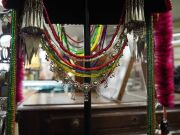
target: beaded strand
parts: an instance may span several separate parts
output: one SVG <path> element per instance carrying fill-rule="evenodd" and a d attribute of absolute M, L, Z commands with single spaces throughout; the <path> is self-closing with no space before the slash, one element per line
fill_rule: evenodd
<path fill-rule="evenodd" d="M 119 30 L 122 23 L 124 17 L 121 17 L 118 25 L 116 28 L 116 31 L 115 31 L 111 40 L 108 46 L 105 48 L 101 50 L 95 54 L 88 56 L 80 56 L 76 55 L 69 51 L 64 47 L 62 42 L 60 41 L 58 36 L 57 35 L 55 30 L 49 18 L 48 13 L 46 9 L 46 8 L 42 2 L 44 8 L 45 14 L 45 16 L 50 27 L 52 33 L 55 39 L 58 43 L 63 51 L 67 53 L 71 56 L 77 58 L 84 59 L 88 59 L 96 57 L 101 54 L 105 51 L 107 51 L 111 46 L 114 40 L 114 39 L 116 36 Z"/>
<path fill-rule="evenodd" d="M 16 104 L 15 102 L 16 92 L 16 13 L 13 9 L 11 12 L 12 21 L 11 30 L 11 37 L 12 35 L 11 43 L 10 52 L 11 50 L 10 55 L 10 72 L 9 70 L 10 74 L 9 82 L 8 93 L 8 103 L 7 120 L 7 127 L 6 129 L 7 135 L 15 135 L 15 116 L 16 106 L 15 108 Z"/>
<path fill-rule="evenodd" d="M 150 14 L 147 19 L 147 27 L 146 25 L 147 29 L 147 102 L 148 108 L 147 107 L 148 118 L 148 129 L 147 134 L 150 135 L 154 135 L 155 133 L 155 124 L 156 126 L 155 117 L 155 97 L 154 80 L 154 63 L 153 58 L 154 60 L 153 47 L 154 49 L 153 44 L 152 27 L 152 22 Z"/>
<path fill-rule="evenodd" d="M 119 57 L 122 52 L 123 51 L 120 51 L 112 57 L 112 59 L 106 63 L 96 67 L 87 68 L 73 64 L 72 64 L 64 59 L 61 55 L 56 49 L 53 45 L 48 37 L 47 33 L 45 31 L 44 35 L 45 33 L 45 39 L 46 37 L 47 41 L 51 48 L 56 54 L 59 58 L 61 60 L 66 64 L 70 66 L 71 67 L 84 71 L 101 70 L 99 69 L 103 69 L 101 68 L 108 66 L 110 64 Z M 124 44 L 127 44 L 127 37 L 124 42 Z"/>

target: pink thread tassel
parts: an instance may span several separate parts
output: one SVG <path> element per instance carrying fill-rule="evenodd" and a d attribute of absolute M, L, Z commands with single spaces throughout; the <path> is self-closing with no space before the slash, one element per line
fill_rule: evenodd
<path fill-rule="evenodd" d="M 17 50 L 18 50 L 17 52 L 17 66 L 16 70 L 17 68 L 16 75 L 16 103 L 20 102 L 22 101 L 24 97 L 23 96 L 23 86 L 22 82 L 24 78 L 24 57 L 23 53 L 19 53 L 18 51 L 19 51 L 19 47 Z"/>
<path fill-rule="evenodd" d="M 174 74 L 173 76 L 174 68 L 173 52 L 172 37 L 173 32 L 172 17 L 172 12 L 170 11 L 163 13 L 159 13 L 158 20 L 155 25 L 155 80 L 156 88 L 155 86 L 158 101 L 164 106 L 167 107 L 173 107 L 174 103 Z"/>

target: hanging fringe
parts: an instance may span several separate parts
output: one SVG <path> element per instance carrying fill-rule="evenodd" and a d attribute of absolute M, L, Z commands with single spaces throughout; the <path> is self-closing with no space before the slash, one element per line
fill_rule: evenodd
<path fill-rule="evenodd" d="M 125 26 L 127 29 L 127 31 L 133 35 L 133 44 L 129 45 L 130 49 L 130 50 L 132 57 L 135 57 L 138 61 L 138 59 L 141 60 L 143 59 L 143 54 L 145 43 L 145 24 L 144 7 L 144 0 L 126 0 L 126 6 L 125 4 L 126 9 L 125 22 Z"/>
<path fill-rule="evenodd" d="M 27 63 L 27 64 L 31 64 L 31 61 L 34 54 L 36 55 L 38 51 L 41 37 L 43 32 L 43 25 L 44 21 L 43 12 L 42 0 L 25 0 L 23 13 L 22 18 L 21 28 L 20 30 L 22 42 L 24 49 L 23 47 L 24 53 L 24 58 Z"/>
<path fill-rule="evenodd" d="M 172 27 L 172 12 L 170 11 L 167 12 L 159 14 L 155 25 L 155 79 L 157 98 L 158 100 L 163 106 L 168 107 L 172 107 L 174 103 L 174 97 L 173 92 L 174 94 L 174 86 L 173 79 L 174 81 L 173 70 L 174 66 L 173 59 L 173 54 L 172 35 L 173 34 Z"/>
<path fill-rule="evenodd" d="M 135 34 L 140 35 L 138 34 L 143 34 L 141 33 L 140 33 L 142 28 L 145 27 L 145 23 L 144 10 L 144 0 L 126 0 L 126 9 L 125 24 L 126 28 L 127 26 L 128 31 L 134 30 Z"/>
<path fill-rule="evenodd" d="M 39 36 L 40 35 L 43 33 L 43 24 L 44 20 L 43 15 L 43 11 L 42 0 L 25 0 L 24 7 L 24 9 L 22 17 L 21 32 L 27 34 Z"/>

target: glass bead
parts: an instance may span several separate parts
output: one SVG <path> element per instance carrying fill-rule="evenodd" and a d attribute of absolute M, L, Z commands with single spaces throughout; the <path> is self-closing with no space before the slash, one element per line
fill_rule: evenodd
<path fill-rule="evenodd" d="M 96 86 L 98 83 L 99 82 L 95 81 L 92 83 Z"/>

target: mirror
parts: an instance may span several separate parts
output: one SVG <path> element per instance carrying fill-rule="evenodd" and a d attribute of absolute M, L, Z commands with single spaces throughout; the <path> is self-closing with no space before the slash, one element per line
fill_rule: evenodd
<path fill-rule="evenodd" d="M 173 33 L 174 33 L 173 36 L 174 53 L 174 76 L 175 92 L 175 98 L 176 100 L 180 100 L 180 15 L 178 14 L 179 12 L 179 8 L 180 7 L 176 6 L 180 4 L 179 1 L 175 0 L 173 0 L 173 16 L 174 20 Z"/>
<path fill-rule="evenodd" d="M 126 102 L 138 101 L 142 101 L 145 102 L 146 100 L 146 91 L 145 76 L 145 72 L 143 71 L 147 70 L 141 65 L 146 65 L 146 63 L 142 64 L 141 62 L 138 62 L 131 58 L 131 53 L 129 47 L 127 46 L 124 51 L 122 57 L 119 62 L 120 66 L 115 70 L 114 77 L 109 78 L 107 83 L 109 84 L 107 88 L 104 88 L 105 83 L 101 85 L 95 90 L 92 91 L 96 93 L 98 93 L 102 98 L 102 96 L 108 99 L 109 100 L 117 100 L 121 101 L 122 100 L 125 94 L 125 98 Z M 24 85 L 24 93 L 28 95 L 34 93 L 38 92 L 45 93 L 55 93 L 59 92 L 66 93 L 73 93 L 71 86 L 68 86 L 62 83 L 61 79 L 57 78 L 55 77 L 59 75 L 57 75 L 51 71 L 51 62 L 47 57 L 46 52 L 44 51 L 40 48 L 38 52 L 38 54 L 33 56 L 31 64 L 26 64 L 25 67 L 25 79 L 23 83 Z M 66 32 L 67 38 L 69 43 L 73 44 L 73 40 L 79 41 L 83 41 L 84 36 L 83 31 L 83 25 L 63 25 L 64 29 Z M 116 25 L 107 25 L 107 31 L 106 38 L 103 45 L 107 45 L 110 41 L 115 30 Z M 77 44 L 80 46 L 84 45 L 83 44 L 83 42 Z M 138 93 L 144 93 L 140 96 L 137 96 L 140 94 Z M 91 28 L 95 27 L 92 24 Z M 74 80 L 79 78 L 77 78 L 73 77 Z M 129 36 L 128 38 L 133 38 Z M 129 41 L 131 40 L 133 39 L 129 39 Z M 132 101 L 129 99 L 133 99 Z"/>

